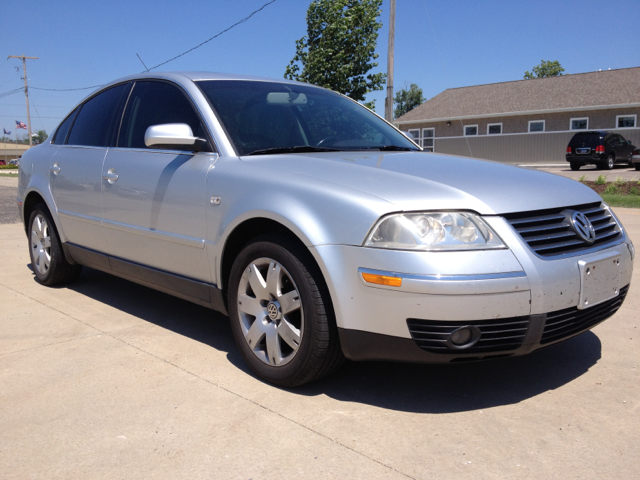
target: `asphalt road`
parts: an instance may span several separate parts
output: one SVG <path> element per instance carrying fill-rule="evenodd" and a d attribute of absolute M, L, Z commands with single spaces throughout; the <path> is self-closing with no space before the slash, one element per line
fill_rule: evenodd
<path fill-rule="evenodd" d="M 206 309 L 100 272 L 85 268 L 79 282 L 64 288 L 47 288 L 36 283 L 30 267 L 26 236 L 20 224 L 3 224 L 0 228 L 3 251 L 0 261 L 0 479 L 113 479 L 187 479 L 378 478 L 501 479 L 505 478 L 620 479 L 638 478 L 640 415 L 640 277 L 637 269 L 625 304 L 616 315 L 593 330 L 561 344 L 525 356 L 480 363 L 427 366 L 368 362 L 347 364 L 333 376 L 295 390 L 278 389 L 255 378 L 243 362 L 234 345 L 227 318 Z M 636 245 L 640 246 L 640 210 L 615 209 Z"/>
<path fill-rule="evenodd" d="M 0 184 L 0 224 L 6 224 L 19 222 L 20 220 L 18 209 L 16 202 L 16 186 L 8 186 Z M 17 177 L 15 182 L 17 186 Z"/>

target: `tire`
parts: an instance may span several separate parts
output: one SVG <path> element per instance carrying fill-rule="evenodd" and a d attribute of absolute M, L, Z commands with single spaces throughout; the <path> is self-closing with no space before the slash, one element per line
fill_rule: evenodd
<path fill-rule="evenodd" d="M 611 170 L 614 168 L 615 164 L 615 159 L 613 154 L 610 154 L 607 158 L 607 160 L 603 167 L 606 169 Z"/>
<path fill-rule="evenodd" d="M 38 282 L 44 285 L 51 286 L 66 284 L 78 279 L 83 266 L 70 264 L 65 257 L 57 230 L 46 205 L 39 203 L 35 207 L 30 216 L 28 231 L 29 248 L 32 268 Z"/>
<path fill-rule="evenodd" d="M 634 165 L 636 171 L 640 171 L 640 163 L 637 163 L 635 164 Z"/>
<path fill-rule="evenodd" d="M 286 237 L 278 235 L 267 235 L 252 241 L 239 254 L 232 267 L 229 281 L 228 296 L 229 315 L 234 339 L 242 355 L 249 366 L 259 377 L 271 383 L 286 387 L 298 386 L 323 377 L 338 368 L 344 360 L 339 342 L 337 329 L 328 290 L 319 269 L 306 249 Z"/>
<path fill-rule="evenodd" d="M 572 171 L 576 171 L 580 170 L 581 166 L 580 164 L 573 162 L 571 162 L 570 165 L 570 167 Z"/>

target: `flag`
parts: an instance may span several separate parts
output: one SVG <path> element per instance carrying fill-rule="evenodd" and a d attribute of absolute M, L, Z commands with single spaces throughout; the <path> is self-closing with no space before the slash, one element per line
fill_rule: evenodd
<path fill-rule="evenodd" d="M 5 135 L 11 135 L 11 132 L 9 131 L 5 128 L 3 128 L 4 134 Z"/>
<path fill-rule="evenodd" d="M 28 129 L 28 128 L 24 123 L 17 120 L 15 121 L 16 125 L 16 128 L 21 129 Z"/>

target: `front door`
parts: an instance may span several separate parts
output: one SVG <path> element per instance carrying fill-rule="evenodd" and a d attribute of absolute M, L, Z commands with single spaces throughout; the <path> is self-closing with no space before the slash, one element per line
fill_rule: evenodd
<path fill-rule="evenodd" d="M 206 194 L 206 177 L 218 154 L 196 153 L 149 149 L 144 142 L 144 134 L 149 126 L 172 123 L 187 123 L 197 137 L 206 137 L 200 118 L 185 94 L 172 84 L 158 81 L 142 81 L 135 84 L 129 98 L 120 129 L 117 148 L 110 149 L 102 169 L 103 222 L 108 254 L 153 268 L 210 283 L 211 279 L 205 248 L 206 228 L 205 209 L 208 204 Z"/>

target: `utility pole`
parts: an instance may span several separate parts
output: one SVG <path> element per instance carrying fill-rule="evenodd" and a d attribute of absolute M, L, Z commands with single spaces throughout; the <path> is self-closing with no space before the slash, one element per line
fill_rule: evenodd
<path fill-rule="evenodd" d="M 28 127 L 28 132 L 29 144 L 31 148 L 33 146 L 31 133 L 32 133 L 31 127 L 30 114 L 29 102 L 28 91 L 27 79 L 26 60 L 29 59 L 38 59 L 38 57 L 28 57 L 23 55 L 21 56 L 10 56 L 6 59 L 13 58 L 17 58 L 22 59 L 23 65 L 24 79 L 24 83 L 25 87 L 24 87 L 26 102 L 27 113 Z M 16 132 L 16 139 L 17 137 L 17 130 Z"/>
<path fill-rule="evenodd" d="M 394 48 L 395 26 L 395 18 L 396 0 L 390 0 L 389 36 L 388 43 L 387 79 L 387 95 L 385 103 L 385 119 L 390 123 L 394 121 L 393 100 L 393 82 L 394 60 Z"/>

